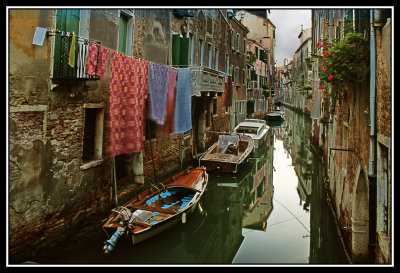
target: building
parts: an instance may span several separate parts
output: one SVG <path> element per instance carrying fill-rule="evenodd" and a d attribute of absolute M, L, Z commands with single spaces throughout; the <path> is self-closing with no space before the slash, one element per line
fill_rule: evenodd
<path fill-rule="evenodd" d="M 228 131 L 233 112 L 221 104 L 231 63 L 243 70 L 240 58 L 245 59 L 244 49 L 246 29 L 229 19 L 227 10 L 101 9 L 9 9 L 9 139 L 8 143 L 9 213 L 9 255 L 11 263 L 17 263 L 47 255 L 61 244 L 72 244 L 84 236 L 86 231 L 95 229 L 110 209 L 138 191 L 190 165 L 206 148 L 211 138 L 205 131 Z M 84 71 L 89 42 L 97 46 L 98 52 L 103 48 L 111 54 L 116 52 L 128 60 L 145 61 L 177 68 L 191 68 L 191 110 L 192 129 L 182 133 L 170 133 L 150 119 L 146 113 L 143 117 L 143 147 L 139 152 L 123 153 L 112 157 L 108 156 L 110 124 L 110 108 L 111 56 L 90 75 Z M 245 74 L 240 72 L 236 84 L 236 100 L 243 101 L 243 85 Z M 236 52 L 231 51 L 232 28 L 236 39 L 239 32 L 239 48 L 235 47 Z M 43 43 L 35 35 L 36 27 L 45 32 Z"/>
<path fill-rule="evenodd" d="M 295 52 L 293 58 L 293 80 L 295 85 L 294 94 L 293 93 L 295 105 L 291 105 L 309 114 L 310 114 L 309 103 L 312 96 L 311 92 L 312 88 L 312 75 L 311 66 L 309 65 L 311 57 L 312 50 L 311 35 L 311 28 L 303 29 L 303 26 L 301 24 L 301 30 L 298 36 L 299 42 L 299 46 Z"/>
<path fill-rule="evenodd" d="M 247 40 L 248 64 L 247 68 L 248 72 L 247 90 L 248 106 L 248 113 L 249 117 L 259 118 L 263 118 L 269 109 L 273 104 L 272 96 L 274 96 L 275 88 L 275 40 L 275 26 L 268 18 L 268 10 L 242 9 L 244 10 L 238 10 L 236 17 L 241 23 L 249 29 L 249 33 L 247 35 Z M 269 100 L 266 98 L 271 97 Z"/>
<path fill-rule="evenodd" d="M 337 9 L 333 10 L 315 9 L 312 13 L 312 41 L 314 49 L 321 40 L 328 44 L 334 44 L 336 38 L 340 42 L 353 30 L 365 37 L 370 47 L 367 68 L 371 71 L 368 78 L 361 82 L 348 79 L 344 81 L 344 87 L 339 90 L 320 80 L 320 58 L 314 58 L 313 71 L 313 98 L 314 102 L 312 114 L 313 122 L 313 143 L 321 150 L 324 160 L 330 193 L 345 242 L 352 255 L 353 263 L 392 263 L 392 232 L 391 225 L 392 221 L 391 140 L 391 53 L 390 49 L 391 9 Z M 324 49 L 320 46 L 315 54 L 324 53 Z M 337 91 L 341 91 L 339 97 L 331 97 Z"/>

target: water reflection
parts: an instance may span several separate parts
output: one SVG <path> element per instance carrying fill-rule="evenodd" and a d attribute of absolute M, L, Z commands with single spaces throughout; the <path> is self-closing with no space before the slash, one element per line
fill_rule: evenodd
<path fill-rule="evenodd" d="M 267 143 L 251 158 L 250 163 L 237 174 L 217 173 L 209 173 L 209 186 L 198 207 L 185 224 L 181 224 L 134 247 L 130 244 L 129 240 L 122 241 L 111 255 L 104 255 L 101 250 L 104 239 L 104 232 L 94 233 L 69 253 L 62 252 L 42 263 L 83 264 L 229 264 L 233 263 L 274 264 L 345 263 L 345 256 L 341 250 L 335 227 L 326 204 L 326 193 L 322 183 L 322 172 L 321 160 L 312 151 L 309 138 L 311 127 L 311 121 L 304 116 L 284 108 L 286 118 L 284 122 L 279 124 L 272 124 L 267 136 Z"/>

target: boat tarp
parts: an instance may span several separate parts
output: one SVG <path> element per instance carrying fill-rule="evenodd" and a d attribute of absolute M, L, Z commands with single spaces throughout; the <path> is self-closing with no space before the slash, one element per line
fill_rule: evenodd
<path fill-rule="evenodd" d="M 239 140 L 239 136 L 237 135 L 220 135 L 218 140 L 217 151 L 219 153 L 225 153 L 229 145 L 231 145 L 237 143 Z"/>

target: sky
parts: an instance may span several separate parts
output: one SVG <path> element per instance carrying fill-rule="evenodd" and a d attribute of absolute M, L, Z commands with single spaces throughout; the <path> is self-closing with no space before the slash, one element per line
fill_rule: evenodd
<path fill-rule="evenodd" d="M 298 47 L 300 46 L 298 36 L 301 30 L 301 25 L 303 25 L 303 29 L 311 28 L 311 9 L 285 9 L 270 9 L 270 13 L 267 14 L 269 18 L 276 28 L 275 32 L 276 36 L 275 59 L 277 66 L 282 66 L 284 59 L 289 57 L 293 60 L 293 56 Z"/>

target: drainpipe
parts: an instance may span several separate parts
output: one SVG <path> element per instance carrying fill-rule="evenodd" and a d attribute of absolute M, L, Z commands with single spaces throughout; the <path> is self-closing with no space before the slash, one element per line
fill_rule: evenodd
<path fill-rule="evenodd" d="M 368 176 L 375 176 L 376 171 L 375 168 L 376 163 L 375 162 L 375 142 L 376 144 L 375 137 L 375 95 L 376 77 L 375 79 L 376 67 L 375 37 L 374 20 L 374 9 L 371 9 L 370 12 L 370 144 L 369 161 L 369 165 Z"/>

